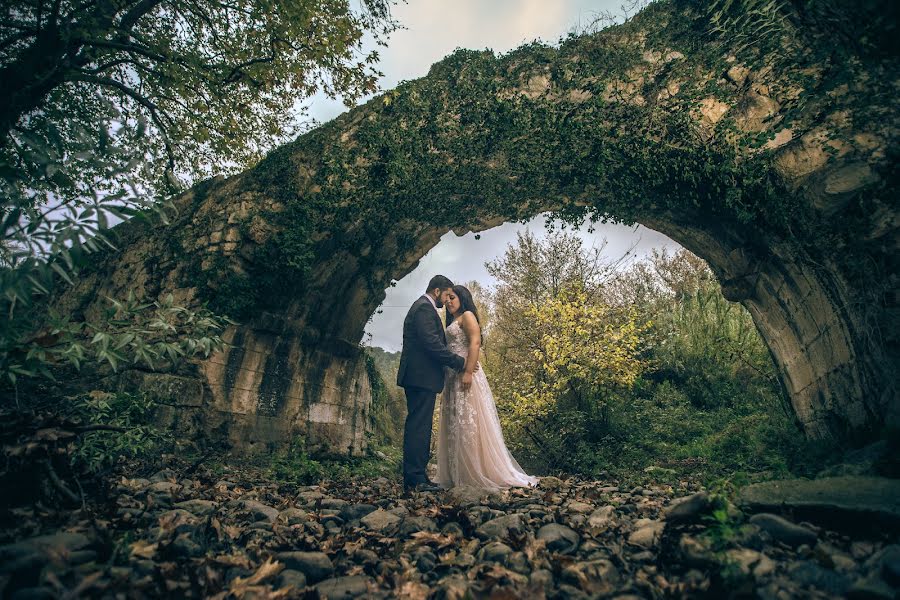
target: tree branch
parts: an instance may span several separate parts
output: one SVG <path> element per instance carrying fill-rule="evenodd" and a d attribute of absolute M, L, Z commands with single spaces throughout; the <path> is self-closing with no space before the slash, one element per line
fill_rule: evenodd
<path fill-rule="evenodd" d="M 77 504 L 80 500 L 61 480 L 49 460 L 43 461 L 51 482 L 60 493 L 69 500 Z"/>
<path fill-rule="evenodd" d="M 175 163 L 175 158 L 173 149 L 167 133 L 166 125 L 162 121 L 161 112 L 155 104 L 149 99 L 125 85 L 113 79 L 106 77 L 100 77 L 82 74 L 77 74 L 66 77 L 67 81 L 80 81 L 112 88 L 135 101 L 140 105 L 147 109 L 150 114 L 151 119 L 159 129 L 166 150 L 168 161 L 168 169 L 174 169 Z"/>
<path fill-rule="evenodd" d="M 113 67 L 125 64 L 130 64 L 140 68 L 141 65 L 132 59 L 118 59 L 97 66 L 92 68 L 77 68 L 76 70 L 80 73 L 88 75 L 97 75 Z"/>
<path fill-rule="evenodd" d="M 0 41 L 0 51 L 4 50 L 19 41 L 26 39 L 30 37 L 34 37 L 35 33 L 31 31 L 23 30 Z"/>
<path fill-rule="evenodd" d="M 126 43 L 114 41 L 83 38 L 76 38 L 77 42 L 86 46 L 101 48 L 107 48 L 141 55 L 156 61 L 165 62 L 170 57 L 153 52 L 152 50 L 132 43 Z"/>
<path fill-rule="evenodd" d="M 133 26 L 144 16 L 151 11 L 157 6 L 161 4 L 165 0 L 142 0 L 124 15 L 119 22 L 118 28 L 129 33 Z"/>

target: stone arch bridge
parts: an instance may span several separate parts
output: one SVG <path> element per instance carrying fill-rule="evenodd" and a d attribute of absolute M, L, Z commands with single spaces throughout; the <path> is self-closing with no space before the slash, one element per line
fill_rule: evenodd
<path fill-rule="evenodd" d="M 364 448 L 371 389 L 358 343 L 390 280 L 403 278 L 446 231 L 474 231 L 548 211 L 573 219 L 590 216 L 639 222 L 666 234 L 709 262 L 727 298 L 747 306 L 772 354 L 800 425 L 811 437 L 865 439 L 900 418 L 897 383 L 897 169 L 900 75 L 891 37 L 898 9 L 889 2 L 864 3 L 845 19 L 829 2 L 802 11 L 785 2 L 771 23 L 724 5 L 675 0 L 654 3 L 625 24 L 564 41 L 557 49 L 533 44 L 498 58 L 489 52 L 459 51 L 433 66 L 425 78 L 405 83 L 276 150 L 250 170 L 232 177 L 207 180 L 175 199 L 179 216 L 166 228 L 130 223 L 116 227 L 120 248 L 60 300 L 71 309 L 87 316 L 101 309 L 102 297 L 131 290 L 150 299 L 169 293 L 188 305 L 205 301 L 241 321 L 226 334 L 234 348 L 200 363 L 188 375 L 129 373 L 130 382 L 178 394 L 204 429 L 251 451 L 275 448 L 298 434 L 323 451 L 356 453 Z"/>

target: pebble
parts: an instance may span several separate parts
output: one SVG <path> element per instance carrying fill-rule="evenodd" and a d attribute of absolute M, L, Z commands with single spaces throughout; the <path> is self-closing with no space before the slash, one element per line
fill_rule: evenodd
<path fill-rule="evenodd" d="M 637 546 L 645 548 L 652 548 L 656 546 L 663 529 L 666 523 L 659 521 L 652 521 L 641 524 L 639 528 L 629 535 L 628 539 L 628 543 Z"/>
<path fill-rule="evenodd" d="M 330 558 L 322 552 L 285 551 L 275 554 L 275 559 L 285 564 L 286 568 L 297 571 L 303 574 L 309 582 L 314 583 L 331 577 L 334 572 L 334 566 Z"/>
<path fill-rule="evenodd" d="M 603 559 L 576 563 L 565 568 L 561 574 L 562 581 L 579 588 L 584 592 L 593 596 L 609 594 L 615 587 L 619 580 L 619 572 L 609 560 Z"/>
<path fill-rule="evenodd" d="M 791 546 L 798 547 L 804 544 L 810 545 L 815 544 L 818 537 L 817 534 L 809 529 L 793 523 L 777 515 L 766 513 L 760 513 L 750 517 L 750 523 L 754 524 L 771 535 L 773 539 L 784 543 Z"/>
<path fill-rule="evenodd" d="M 382 509 L 379 509 L 368 514 L 360 520 L 361 524 L 368 529 L 379 532 L 383 532 L 394 527 L 401 521 L 401 517 Z"/>
<path fill-rule="evenodd" d="M 708 512 L 711 507 L 709 495 L 705 492 L 700 492 L 690 496 L 678 499 L 664 511 L 664 519 L 669 522 L 674 523 L 685 523 L 695 521 Z"/>
<path fill-rule="evenodd" d="M 521 532 L 524 525 L 521 515 L 516 513 L 492 519 L 482 524 L 476 531 L 476 535 L 481 539 L 498 538 L 507 538 L 511 533 L 516 534 Z"/>
<path fill-rule="evenodd" d="M 564 554 L 569 554 L 575 552 L 580 542 L 580 535 L 571 528 L 561 524 L 551 523 L 541 527 L 536 534 L 536 538 L 545 542 L 548 550 Z"/>
<path fill-rule="evenodd" d="M 368 576 L 362 575 L 351 575 L 329 579 L 316 584 L 314 588 L 321 598 L 335 599 L 361 596 L 368 593 L 370 587 L 375 588 L 377 587 L 375 580 Z"/>

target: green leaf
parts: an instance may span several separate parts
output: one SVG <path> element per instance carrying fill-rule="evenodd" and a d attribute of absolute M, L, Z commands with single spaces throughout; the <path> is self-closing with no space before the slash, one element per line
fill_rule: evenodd
<path fill-rule="evenodd" d="M 74 282 L 71 278 L 69 274 L 59 264 L 55 262 L 48 263 L 52 269 L 57 273 L 70 285 L 74 285 Z"/>

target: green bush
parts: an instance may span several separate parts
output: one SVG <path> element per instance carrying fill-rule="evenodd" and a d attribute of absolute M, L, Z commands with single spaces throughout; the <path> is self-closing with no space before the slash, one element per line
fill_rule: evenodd
<path fill-rule="evenodd" d="M 268 467 L 269 475 L 280 481 L 297 485 L 310 485 L 325 481 L 339 481 L 358 477 L 371 478 L 381 477 L 396 478 L 401 458 L 401 449 L 391 445 L 382 446 L 375 442 L 369 444 L 370 455 L 358 457 L 343 457 L 316 459 L 311 457 L 307 451 L 304 438 L 295 438 L 287 449 L 277 454 Z"/>
<path fill-rule="evenodd" d="M 155 418 L 158 402 L 147 394 L 115 393 L 94 391 L 73 398 L 64 411 L 70 419 L 83 423 L 87 431 L 79 436 L 73 446 L 70 458 L 74 470 L 98 473 L 110 470 L 126 461 L 133 460 L 156 460 L 163 451 L 173 447 L 174 441 L 172 434 L 157 428 Z"/>

